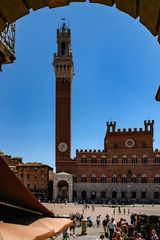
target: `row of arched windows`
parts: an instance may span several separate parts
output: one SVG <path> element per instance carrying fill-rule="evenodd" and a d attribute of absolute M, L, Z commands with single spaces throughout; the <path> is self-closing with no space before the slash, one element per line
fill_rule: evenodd
<path fill-rule="evenodd" d="M 142 191 L 140 194 L 140 198 L 142 199 L 146 199 L 147 197 L 147 193 L 146 191 Z M 105 191 L 101 191 L 103 192 L 100 192 L 101 199 L 106 199 L 108 196 L 106 192 Z M 156 190 L 153 194 L 153 198 L 156 199 L 160 199 L 160 193 L 157 191 Z M 118 195 L 117 191 L 112 191 L 111 195 L 110 197 L 114 199 L 115 199 L 119 196 Z M 96 192 L 91 192 L 88 194 L 91 199 L 95 199 L 97 194 Z M 127 193 L 126 191 L 122 191 L 121 193 L 121 197 L 122 199 L 126 199 L 127 197 Z M 137 193 L 134 191 L 132 191 L 131 194 L 131 199 L 136 199 L 137 197 Z M 87 197 L 87 193 L 86 191 L 82 191 L 81 194 L 82 199 L 86 199 Z M 75 190 L 73 193 L 73 197 L 75 198 L 77 197 L 77 193 Z"/>
<path fill-rule="evenodd" d="M 133 164 L 137 164 L 138 163 L 138 159 L 136 155 L 133 155 L 131 159 L 131 160 L 125 155 L 120 159 L 119 160 L 117 155 L 114 155 L 112 159 L 112 164 L 128 164 L 130 162 Z M 101 164 L 107 164 L 108 162 L 106 157 L 104 154 L 99 160 L 94 154 L 91 158 L 87 158 L 84 154 L 81 159 L 81 163 L 96 163 L 100 161 Z M 141 160 L 142 165 L 143 164 L 147 164 L 148 162 L 148 157 L 145 155 L 144 155 Z M 160 164 L 160 157 L 158 154 L 155 158 L 155 164 Z"/>
<path fill-rule="evenodd" d="M 128 178 L 127 175 L 123 175 L 122 177 L 118 177 L 117 175 L 113 175 L 112 178 L 112 183 L 137 183 L 137 177 L 136 175 L 132 175 L 131 178 Z M 93 175 L 89 178 L 88 179 L 86 175 L 82 175 L 81 178 L 81 182 L 87 182 L 87 180 L 91 180 L 89 182 L 93 183 L 100 182 L 96 180 L 98 179 L 97 178 L 96 175 Z M 106 176 L 107 175 L 103 175 L 100 177 L 100 181 L 101 183 L 105 183 L 109 182 L 106 180 L 108 180 Z M 154 183 L 160 183 L 160 175 L 158 174 L 156 174 L 154 178 Z M 141 183 L 147 183 L 148 181 L 148 180 L 146 175 L 143 175 L 140 180 Z M 73 178 L 74 183 L 75 182 L 77 182 L 77 178 L 75 175 Z"/>

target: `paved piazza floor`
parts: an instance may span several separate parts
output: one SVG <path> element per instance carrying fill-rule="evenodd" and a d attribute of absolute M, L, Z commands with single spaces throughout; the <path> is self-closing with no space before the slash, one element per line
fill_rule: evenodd
<path fill-rule="evenodd" d="M 84 213 L 84 218 L 86 218 L 90 215 L 92 217 L 94 226 L 89 228 L 88 226 L 87 231 L 87 235 L 85 236 L 80 236 L 81 234 L 81 227 L 77 227 L 75 231 L 76 232 L 76 236 L 70 236 L 70 239 L 81 240 L 97 240 L 98 238 L 103 232 L 102 223 L 99 228 L 97 228 L 96 223 L 96 217 L 97 215 L 101 215 L 101 221 L 103 220 L 106 214 L 109 214 L 110 218 L 111 217 L 113 216 L 113 210 L 114 208 L 107 205 L 95 205 L 95 209 L 96 210 L 92 211 L 92 205 L 89 205 L 89 209 L 85 210 Z M 128 216 L 128 208 L 130 211 L 130 213 L 139 213 L 150 215 L 156 215 L 160 216 L 160 205 L 153 205 L 155 206 L 149 205 L 144 205 L 144 207 L 141 203 L 140 205 L 134 205 L 136 206 L 130 205 L 125 205 L 123 208 L 121 205 L 121 214 L 118 213 L 118 207 L 115 208 L 115 213 L 114 217 L 116 222 L 121 218 L 121 217 L 125 219 L 130 223 L 130 214 Z M 69 214 L 78 212 L 81 213 L 83 212 L 83 204 L 78 204 L 76 205 L 71 203 L 67 203 L 66 206 L 64 203 L 58 204 L 46 203 L 44 204 L 48 209 L 53 210 L 53 212 L 57 215 L 69 215 Z M 61 240 L 63 238 L 62 235 L 61 235 L 56 238 L 57 240 Z M 124 213 L 124 207 L 126 211 L 125 215 Z"/>

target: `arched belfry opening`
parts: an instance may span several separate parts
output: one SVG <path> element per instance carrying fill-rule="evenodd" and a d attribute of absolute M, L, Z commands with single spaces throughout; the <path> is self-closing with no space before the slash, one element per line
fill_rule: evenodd
<path fill-rule="evenodd" d="M 66 51 L 66 43 L 64 42 L 61 43 L 61 48 L 62 56 L 64 56 Z"/>

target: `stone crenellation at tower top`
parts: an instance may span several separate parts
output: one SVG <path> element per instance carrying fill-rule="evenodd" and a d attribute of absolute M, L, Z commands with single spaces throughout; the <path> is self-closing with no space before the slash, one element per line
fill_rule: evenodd
<path fill-rule="evenodd" d="M 83 153 L 81 152 L 86 153 L 100 153 L 104 151 L 99 149 L 98 150 L 94 149 L 76 149 L 77 154 L 79 152 Z"/>
<path fill-rule="evenodd" d="M 116 124 L 115 120 L 114 122 L 110 121 L 112 122 L 108 122 L 106 123 L 107 127 L 107 132 L 110 133 L 127 133 L 134 132 L 132 133 L 139 132 L 148 132 L 153 131 L 154 124 L 154 120 L 150 120 L 146 121 L 145 119 L 144 124 L 144 129 L 142 128 L 132 128 L 134 129 L 130 128 L 126 129 L 127 128 L 119 129 L 119 127 L 116 131 Z"/>

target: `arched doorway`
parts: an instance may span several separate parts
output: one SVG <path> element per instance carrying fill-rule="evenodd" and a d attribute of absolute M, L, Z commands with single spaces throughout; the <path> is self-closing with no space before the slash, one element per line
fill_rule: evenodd
<path fill-rule="evenodd" d="M 117 198 L 117 193 L 118 192 L 114 191 L 112 193 L 112 198 L 115 199 Z"/>
<path fill-rule="evenodd" d="M 131 197 L 132 199 L 136 199 L 136 192 L 134 191 L 131 192 Z"/>
<path fill-rule="evenodd" d="M 96 198 L 96 193 L 97 192 L 93 191 L 91 193 L 91 199 L 93 202 Z"/>
<path fill-rule="evenodd" d="M 121 194 L 121 198 L 123 199 L 127 199 L 127 192 L 126 191 L 122 191 Z"/>
<path fill-rule="evenodd" d="M 144 192 L 141 192 L 141 199 L 146 199 L 146 191 L 142 191 Z"/>
<path fill-rule="evenodd" d="M 65 172 L 62 172 L 54 174 L 53 179 L 53 198 L 56 202 L 56 200 L 61 201 L 62 199 L 62 201 L 66 200 L 70 202 L 71 201 L 73 200 L 73 193 L 75 194 L 74 196 L 76 196 L 76 192 L 75 188 L 73 191 L 73 180 L 72 182 L 73 177 L 72 175 Z"/>
<path fill-rule="evenodd" d="M 86 191 L 82 191 L 81 196 L 83 200 L 86 200 Z"/>
<path fill-rule="evenodd" d="M 103 199 L 103 201 L 106 197 L 106 193 L 107 192 L 103 191 L 101 193 L 101 199 Z"/>
<path fill-rule="evenodd" d="M 155 191 L 157 192 L 154 192 L 154 200 L 156 200 L 160 198 L 160 196 L 159 192 Z"/>
<path fill-rule="evenodd" d="M 62 180 L 58 182 L 57 187 L 58 191 L 57 194 L 57 198 L 61 200 L 68 200 L 69 198 L 69 186 L 67 182 L 63 180 Z"/>

